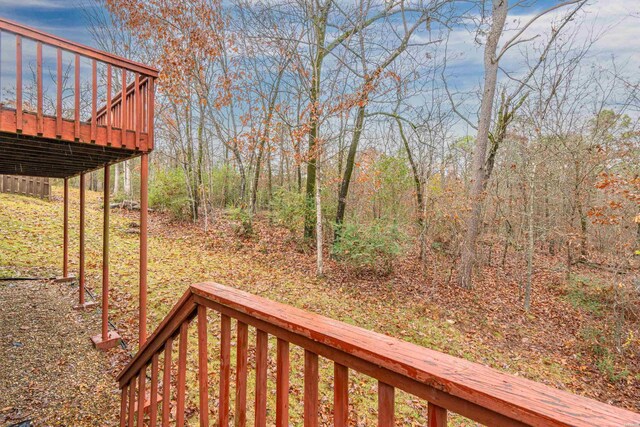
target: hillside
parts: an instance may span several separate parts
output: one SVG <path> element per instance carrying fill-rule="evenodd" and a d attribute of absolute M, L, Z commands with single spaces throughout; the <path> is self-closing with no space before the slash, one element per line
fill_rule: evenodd
<path fill-rule="evenodd" d="M 535 276 L 532 309 L 526 314 L 522 309 L 518 279 L 520 266 L 508 259 L 505 268 L 487 267 L 479 273 L 476 287 L 470 292 L 448 283 L 448 271 L 436 258 L 426 270 L 411 256 L 403 258 L 389 276 L 358 275 L 333 261 L 328 261 L 326 277 L 319 279 L 314 276 L 315 256 L 290 238 L 287 231 L 271 225 L 268 219 L 260 217 L 254 223 L 254 235 L 240 238 L 234 232 L 234 222 L 218 211 L 207 233 L 193 224 L 174 223 L 155 211 L 150 217 L 149 264 L 149 323 L 152 331 L 190 283 L 211 280 L 461 357 L 635 411 L 640 410 L 640 373 L 638 320 L 624 344 L 625 356 L 619 356 L 609 344 L 613 326 L 609 277 L 599 270 L 578 269 L 567 281 L 557 259 L 541 258 L 535 261 L 540 267 Z M 51 277 L 59 273 L 62 254 L 62 208 L 60 188 L 55 187 L 52 202 L 0 193 L 0 277 L 25 276 Z M 137 213 L 115 209 L 111 221 L 111 280 L 113 292 L 111 316 L 122 336 L 135 347 L 137 305 L 138 237 L 136 225 Z M 87 269 L 89 287 L 97 299 L 100 287 L 101 196 L 97 193 L 88 192 Z M 77 190 L 71 189 L 71 271 L 77 268 Z M 423 408 L 415 405 L 416 414 L 405 415 L 419 418 Z M 126 353 L 117 355 L 118 363 L 126 363 Z"/>

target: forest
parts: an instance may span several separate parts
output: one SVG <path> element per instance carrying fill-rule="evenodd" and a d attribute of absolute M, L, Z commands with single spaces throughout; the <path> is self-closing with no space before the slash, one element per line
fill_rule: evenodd
<path fill-rule="evenodd" d="M 608 57 L 603 63 L 598 44 L 613 28 L 599 28 L 593 18 L 596 9 L 584 1 L 546 2 L 362 1 L 150 1 L 108 0 L 104 10 L 99 2 L 85 9 L 90 31 L 102 48 L 157 65 L 161 72 L 157 125 L 158 148 L 152 165 L 151 205 L 180 221 L 194 221 L 206 230 L 222 209 L 238 223 L 237 233 L 250 236 L 255 215 L 267 215 L 273 224 L 289 229 L 291 241 L 316 252 L 318 276 L 323 274 L 323 259 L 328 257 L 352 266 L 355 272 L 391 273 L 397 260 L 412 255 L 427 269 L 448 269 L 453 283 L 470 290 L 478 265 L 504 265 L 508 258 L 521 263 L 522 306 L 527 310 L 535 299 L 533 280 L 538 256 L 553 257 L 570 278 L 574 265 L 584 264 L 616 274 L 618 298 L 633 298 L 639 290 L 636 273 L 640 236 L 640 196 L 638 124 L 638 80 L 630 71 L 629 58 Z M 115 165 L 114 193 L 121 198 L 132 197 L 136 183 L 136 164 Z M 483 56 L 482 66 L 476 74 L 464 69 L 469 53 L 461 38 L 473 40 L 471 48 Z M 97 188 L 100 175 L 96 172 L 91 184 Z"/>

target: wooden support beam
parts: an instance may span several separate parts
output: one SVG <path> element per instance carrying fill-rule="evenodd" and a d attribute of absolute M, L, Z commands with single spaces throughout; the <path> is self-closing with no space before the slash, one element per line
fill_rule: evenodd
<path fill-rule="evenodd" d="M 102 307 L 101 334 L 92 337 L 92 341 L 95 347 L 104 351 L 116 346 L 120 343 L 121 338 L 117 332 L 108 330 L 109 286 L 109 239 L 110 189 L 110 168 L 107 164 L 104 168 L 103 203 L 103 244 L 102 277 Z"/>
<path fill-rule="evenodd" d="M 147 249 L 148 227 L 148 153 L 143 153 L 141 157 L 140 211 L 140 269 L 139 273 L 140 277 L 139 282 L 139 345 L 141 346 L 146 341 L 147 335 Z"/>
<path fill-rule="evenodd" d="M 73 308 L 75 309 L 82 310 L 94 307 L 96 302 L 86 302 L 85 299 L 85 225 L 86 190 L 85 192 L 86 180 L 86 176 L 83 172 L 80 176 L 80 205 L 79 210 L 80 212 L 79 234 L 79 303 Z"/>

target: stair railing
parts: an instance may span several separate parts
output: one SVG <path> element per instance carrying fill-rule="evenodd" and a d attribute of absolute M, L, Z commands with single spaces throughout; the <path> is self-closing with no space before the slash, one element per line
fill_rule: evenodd
<path fill-rule="evenodd" d="M 173 423 L 180 427 L 198 418 L 200 426 L 209 426 L 211 413 L 217 413 L 217 426 L 228 426 L 231 419 L 237 427 L 246 425 L 249 365 L 255 366 L 254 414 L 254 426 L 266 426 L 268 418 L 273 419 L 273 407 L 268 410 L 268 400 L 273 400 L 268 384 L 269 371 L 273 375 L 273 364 L 269 360 L 269 336 L 276 337 L 275 378 L 275 426 L 289 426 L 291 345 L 304 349 L 303 377 L 304 381 L 303 404 L 304 426 L 319 425 L 319 357 L 333 362 L 333 418 L 330 424 L 340 427 L 349 425 L 350 371 L 357 371 L 377 381 L 377 426 L 392 426 L 402 422 L 395 417 L 395 390 L 399 389 L 428 402 L 428 426 L 447 426 L 448 411 L 454 412 L 484 425 L 499 426 L 613 426 L 640 425 L 640 415 L 599 402 L 562 391 L 487 367 L 341 322 L 214 283 L 193 284 L 118 377 L 121 393 L 120 426 L 167 426 Z M 197 325 L 197 390 L 189 390 L 190 396 L 197 393 L 198 409 L 186 407 L 187 373 L 193 374 L 187 363 L 188 353 L 189 325 L 195 318 Z M 219 368 L 213 377 L 208 371 L 212 361 L 209 354 L 208 332 L 218 330 Z M 219 329 L 208 322 L 209 310 L 219 314 Z M 212 377 L 218 379 L 217 399 L 213 399 L 209 382 Z M 177 368 L 173 367 L 174 340 L 178 342 Z M 255 329 L 255 344 L 249 345 L 249 328 Z M 234 384 L 234 409 L 230 407 L 232 380 Z M 233 379 L 232 374 L 232 348 L 236 354 Z M 150 367 L 150 387 L 146 387 L 147 373 Z M 237 332 L 232 342 L 232 324 Z M 212 403 L 218 402 L 216 410 L 212 411 Z"/>

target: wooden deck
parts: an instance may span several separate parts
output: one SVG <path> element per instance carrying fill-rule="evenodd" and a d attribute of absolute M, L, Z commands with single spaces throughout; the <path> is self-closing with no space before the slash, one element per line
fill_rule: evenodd
<path fill-rule="evenodd" d="M 4 40 L 10 39 L 15 45 L 15 61 L 3 62 L 4 75 L 13 75 L 14 82 L 13 98 L 0 105 L 0 174 L 9 174 L 66 178 L 149 152 L 153 149 L 154 83 L 157 73 L 153 68 L 47 34 L 8 20 L 0 19 L 0 34 Z M 31 82 L 24 81 L 25 57 L 36 58 L 29 68 L 35 68 Z M 44 79 L 45 75 L 55 75 L 53 94 L 46 95 Z M 55 115 L 44 115 L 44 102 L 55 105 Z M 29 102 L 25 102 L 27 86 L 30 90 Z M 89 63 L 90 67 L 81 67 L 81 63 Z M 126 88 L 126 95 L 122 97 L 122 87 Z M 55 66 L 48 68 L 44 66 L 53 62 Z M 71 92 L 72 108 L 68 103 Z M 28 47 L 24 40 L 30 40 Z"/>

